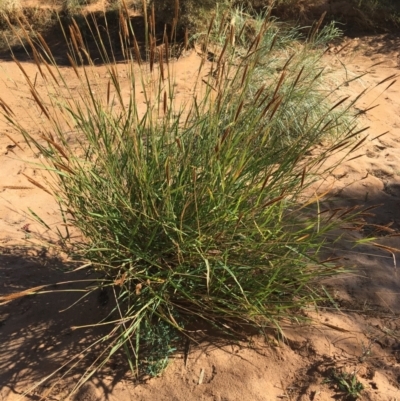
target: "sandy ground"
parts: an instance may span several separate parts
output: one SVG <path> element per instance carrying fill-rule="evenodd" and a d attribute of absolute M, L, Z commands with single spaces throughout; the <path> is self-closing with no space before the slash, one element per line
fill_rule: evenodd
<path fill-rule="evenodd" d="M 382 79 L 399 72 L 400 38 L 378 36 L 346 40 L 348 47 L 337 54 L 335 48 L 326 56 L 327 66 L 345 64 L 348 76 L 370 71 L 361 81 L 350 85 L 345 91 L 353 97 L 365 88 L 371 88 L 357 106 L 359 112 L 375 105 L 380 105 L 362 114 L 362 123 L 369 126 L 368 138 L 354 156 L 360 156 L 339 166 L 320 188 L 330 188 L 332 196 L 330 206 L 379 205 L 367 220 L 372 224 L 369 232 L 351 232 L 346 235 L 361 238 L 372 233 L 376 238 L 375 244 L 366 245 L 353 249 L 345 238 L 331 247 L 330 256 L 341 256 L 357 267 L 357 273 L 329 280 L 326 284 L 334 294 L 339 310 L 330 305 L 316 312 L 312 310 L 306 312 L 316 322 L 311 326 L 285 326 L 285 339 L 272 332 L 265 338 L 254 337 L 251 341 L 221 342 L 211 336 L 198 345 L 191 344 L 186 358 L 181 349 L 173 357 L 168 367 L 160 377 L 138 382 L 131 376 L 122 356 L 117 356 L 73 397 L 74 401 L 115 400 L 205 400 L 209 401 L 260 400 L 346 400 L 332 378 L 331 370 L 355 372 L 365 389 L 359 399 L 375 401 L 400 401 L 400 277 L 397 271 L 396 260 L 400 253 L 386 251 L 382 246 L 400 249 L 400 80 L 383 93 L 386 85 L 375 87 Z M 44 398 L 59 400 L 65 397 L 79 378 L 79 370 L 69 374 L 63 369 L 57 374 L 66 373 L 65 378 L 51 387 L 55 380 L 40 385 L 30 394 L 24 397 L 23 393 L 57 368 L 103 333 L 97 329 L 70 330 L 72 326 L 94 323 L 106 315 L 108 306 L 102 306 L 96 294 L 85 300 L 85 307 L 76 307 L 63 311 L 79 297 L 79 293 L 61 292 L 19 299 L 0 307 L 0 401 L 14 401 L 20 399 L 40 400 Z M 33 233 L 48 234 L 30 216 L 28 208 L 43 216 L 51 226 L 61 223 L 57 206 L 50 196 L 30 183 L 25 175 L 35 179 L 40 176 L 37 156 L 33 156 L 21 138 L 17 138 L 4 123 L 0 124 L 0 295 L 8 294 L 35 286 L 74 279 L 92 279 L 87 273 L 65 273 L 67 267 L 60 260 L 51 257 L 46 250 L 30 251 L 29 244 Z M 12 62 L 0 61 L 0 95 L 22 119 L 27 121 L 32 102 L 28 90 L 22 90 L 23 77 Z M 189 94 L 194 67 L 199 60 L 193 52 L 176 63 L 178 91 Z M 75 84 L 74 72 L 64 67 L 71 86 Z M 24 67 L 29 75 L 37 73 L 32 64 L 25 62 Z M 100 66 L 98 72 L 100 77 L 106 73 Z M 94 361 L 89 358 L 82 367 Z"/>

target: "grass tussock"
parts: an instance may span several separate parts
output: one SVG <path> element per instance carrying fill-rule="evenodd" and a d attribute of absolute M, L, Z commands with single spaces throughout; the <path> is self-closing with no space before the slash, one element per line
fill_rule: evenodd
<path fill-rule="evenodd" d="M 192 94 L 180 104 L 175 89 L 175 62 L 170 58 L 171 32 L 164 31 L 162 47 L 155 40 L 155 12 L 147 18 L 147 61 L 143 56 L 125 8 L 120 9 L 120 38 L 125 64 L 117 62 L 106 41 L 113 42 L 115 38 L 102 36 L 98 25 L 92 22 L 86 26 L 97 42 L 107 74 L 107 84 L 99 82 L 96 67 L 77 24 L 73 20 L 66 34 L 68 57 L 79 84 L 72 88 L 42 37 L 27 32 L 38 73 L 46 83 L 47 95 L 39 91 L 18 61 L 41 117 L 39 137 L 31 125 L 23 126 L 3 98 L 0 104 L 4 117 L 31 147 L 43 155 L 44 168 L 54 179 L 49 183 L 30 182 L 51 192 L 59 203 L 64 225 L 56 230 L 59 242 L 74 256 L 86 261 L 104 277 L 99 285 L 115 295 L 116 306 L 107 320 L 111 328 L 103 353 L 98 355 L 97 362 L 77 384 L 81 384 L 120 349 L 125 350 L 133 370 L 145 369 L 152 374 L 164 367 L 179 333 L 191 336 L 187 328 L 200 321 L 234 335 L 244 327 L 263 328 L 270 325 L 278 327 L 282 319 L 294 321 L 302 318 L 301 309 L 321 299 L 320 280 L 342 271 L 334 261 L 322 260 L 320 253 L 331 230 L 354 219 L 354 210 L 336 211 L 332 214 L 320 210 L 319 197 L 306 195 L 308 186 L 322 173 L 331 171 L 324 164 L 329 155 L 344 149 L 350 154 L 362 141 L 357 123 L 347 114 L 352 102 L 337 97 L 336 91 L 327 89 L 328 78 L 321 63 L 324 44 L 340 33 L 331 25 L 321 28 L 321 20 L 316 24 L 306 41 L 300 44 L 298 31 L 283 29 L 266 12 L 253 19 L 238 9 L 216 14 L 205 33 L 197 36 L 196 48 L 202 58 L 196 71 Z"/>

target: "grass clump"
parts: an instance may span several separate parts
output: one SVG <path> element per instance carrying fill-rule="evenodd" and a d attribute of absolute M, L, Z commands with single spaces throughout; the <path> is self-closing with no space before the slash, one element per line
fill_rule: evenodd
<path fill-rule="evenodd" d="M 363 384 L 359 381 L 355 372 L 351 374 L 344 371 L 337 371 L 333 370 L 331 373 L 331 379 L 328 379 L 328 381 L 331 381 L 336 384 L 340 392 L 344 395 L 344 399 L 349 400 L 355 400 L 359 399 L 363 390 L 365 389 Z"/>
<path fill-rule="evenodd" d="M 207 34 L 197 37 L 202 52 L 191 96 L 180 103 L 175 92 L 174 63 L 168 56 L 168 36 L 164 34 L 164 50 L 157 48 L 153 29 L 149 29 L 148 63 L 144 63 L 127 15 L 120 11 L 120 37 L 126 63 L 120 65 L 101 39 L 97 43 L 107 70 L 107 85 L 99 84 L 97 71 L 76 23 L 70 26 L 68 57 L 77 77 L 79 90 L 71 89 L 61 68 L 39 35 L 31 47 L 40 72 L 46 81 L 48 94 L 41 93 L 26 74 L 27 83 L 41 114 L 40 135 L 20 123 L 4 101 L 0 104 L 7 120 L 44 158 L 44 167 L 53 177 L 49 190 L 58 201 L 67 231 L 58 230 L 58 239 L 73 254 L 88 261 L 103 276 L 102 287 L 111 287 L 117 305 L 108 320 L 112 326 L 107 347 L 99 357 L 107 360 L 119 349 L 126 350 L 132 369 L 142 368 L 154 373 L 165 366 L 165 358 L 173 349 L 177 332 L 191 336 L 187 328 L 198 320 L 234 335 L 244 326 L 261 329 L 270 324 L 278 327 L 282 319 L 296 320 L 302 317 L 301 308 L 319 300 L 318 280 L 341 272 L 340 267 L 319 257 L 328 233 L 339 225 L 337 218 L 320 211 L 318 196 L 306 197 L 306 190 L 318 173 L 332 169 L 321 167 L 329 155 L 343 148 L 356 149 L 357 125 L 347 117 L 348 104 L 324 87 L 324 69 L 319 62 L 323 52 L 321 46 L 338 33 L 331 26 L 319 31 L 319 22 L 303 46 L 296 41 L 297 30 L 281 30 L 267 14 L 251 19 L 241 11 L 233 10 L 230 15 L 216 15 Z M 164 357 L 143 357 L 141 352 L 154 346 L 163 353 Z M 348 222 L 352 217 L 351 209 L 333 213 Z M 87 25 L 94 37 L 101 38 L 98 26 L 92 23 Z"/>

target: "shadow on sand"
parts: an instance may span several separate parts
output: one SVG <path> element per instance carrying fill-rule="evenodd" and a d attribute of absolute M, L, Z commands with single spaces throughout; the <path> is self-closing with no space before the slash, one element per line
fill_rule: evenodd
<path fill-rule="evenodd" d="M 147 60 L 145 33 L 146 27 L 142 16 L 130 16 L 126 24 L 129 29 L 128 41 L 122 45 L 120 32 L 122 32 L 120 14 L 118 10 L 97 11 L 86 14 L 77 14 L 72 16 L 64 13 L 58 13 L 54 10 L 37 10 L 33 17 L 28 16 L 34 12 L 27 9 L 23 12 L 28 15 L 27 20 L 31 18 L 39 19 L 38 14 L 44 13 L 46 22 L 36 27 L 34 23 L 30 24 L 32 28 L 40 33 L 47 45 L 47 49 L 44 49 L 39 40 L 31 37 L 36 47 L 46 58 L 45 54 L 48 48 L 59 66 L 71 66 L 67 53 L 71 55 L 75 53 L 70 27 L 78 27 L 86 50 L 91 59 L 90 63 L 97 65 L 103 64 L 110 59 L 118 63 L 126 60 L 123 49 L 127 45 L 136 59 L 137 54 L 134 50 L 134 38 L 136 39 L 141 59 Z M 12 60 L 12 55 L 21 62 L 35 62 L 31 47 L 16 21 L 14 30 L 21 32 L 22 43 L 16 40 L 14 32 L 11 39 L 11 46 L 4 42 L 0 49 L 0 59 L 7 60 Z M 164 33 L 169 36 L 169 43 L 177 43 L 171 50 L 179 57 L 180 42 L 184 35 L 178 32 L 177 37 L 171 38 L 171 26 L 160 23 L 155 26 L 155 47 L 163 43 Z M 79 53 L 83 57 L 75 57 L 83 66 L 89 63 L 84 51 Z"/>
<path fill-rule="evenodd" d="M 0 382 L 3 386 L 0 392 L 4 399 L 13 394 L 20 395 L 30 387 L 58 369 L 72 357 L 81 353 L 88 346 L 108 333 L 110 326 L 72 330 L 72 326 L 90 325 L 98 322 L 106 317 L 111 309 L 111 305 L 99 301 L 99 291 L 95 292 L 74 306 L 68 308 L 84 294 L 80 291 L 96 277 L 86 272 L 67 273 L 72 269 L 58 260 L 42 256 L 32 257 L 25 250 L 18 249 L 0 249 L 0 271 L 1 295 L 3 296 L 37 286 L 70 281 L 70 285 L 51 285 L 43 289 L 50 292 L 20 298 L 0 306 Z M 104 373 L 118 381 L 127 373 L 127 367 L 117 362 L 118 358 L 107 365 Z M 34 394 L 42 393 L 67 371 L 66 367 L 58 371 L 52 379 L 40 386 L 27 397 L 33 399 L 40 399 Z M 82 373 L 94 360 L 94 354 L 90 353 L 71 374 L 66 374 L 66 380 L 71 379 L 71 375 Z M 99 353 L 102 348 L 100 344 L 94 351 Z M 109 386 L 102 389 L 106 395 Z"/>

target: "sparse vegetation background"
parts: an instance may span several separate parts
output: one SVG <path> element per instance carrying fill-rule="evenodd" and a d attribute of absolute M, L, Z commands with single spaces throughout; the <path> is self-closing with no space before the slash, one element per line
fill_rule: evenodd
<path fill-rule="evenodd" d="M 298 24 L 309 24 L 318 19 L 323 12 L 327 14 L 326 20 L 341 23 L 341 28 L 347 31 L 383 31 L 400 27 L 400 4 L 395 0 L 308 0 L 304 1 L 292 0 L 213 0 L 202 2 L 190 0 L 181 1 L 179 13 L 175 15 L 175 0 L 166 0 L 161 2 L 153 1 L 159 18 L 170 23 L 179 15 L 182 25 L 194 30 L 204 26 L 211 10 L 217 6 L 243 7 L 249 10 L 255 10 L 259 12 L 273 6 L 273 14 L 283 20 Z"/>

